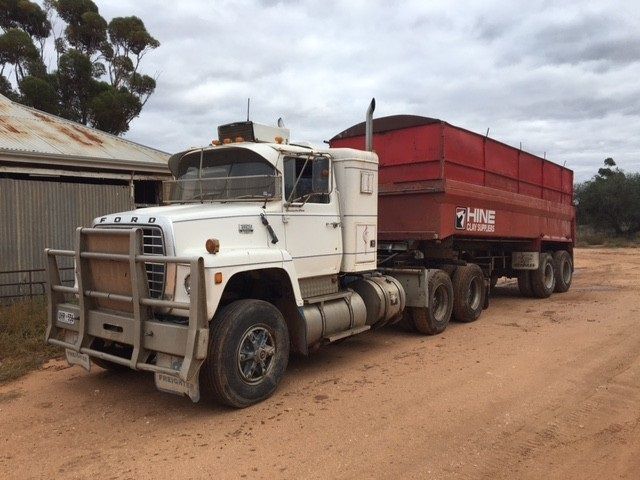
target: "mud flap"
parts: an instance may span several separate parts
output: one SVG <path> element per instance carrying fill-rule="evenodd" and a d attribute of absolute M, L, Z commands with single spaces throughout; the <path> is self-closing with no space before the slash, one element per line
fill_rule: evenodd
<path fill-rule="evenodd" d="M 157 389 L 164 392 L 188 396 L 196 404 L 200 399 L 199 376 L 197 371 L 191 380 L 185 381 L 178 377 L 182 362 L 182 358 L 164 354 L 157 354 L 157 366 L 168 367 L 176 370 L 175 376 L 170 374 L 157 372 L 154 373 L 155 384 Z"/>
<path fill-rule="evenodd" d="M 91 362 L 89 356 L 86 354 L 80 353 L 70 349 L 65 349 L 66 358 L 69 365 L 78 365 L 85 369 L 88 372 L 90 372 L 91 366 Z"/>

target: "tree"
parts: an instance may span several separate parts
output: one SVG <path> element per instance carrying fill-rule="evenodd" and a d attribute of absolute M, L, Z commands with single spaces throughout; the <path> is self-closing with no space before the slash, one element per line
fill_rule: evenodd
<path fill-rule="evenodd" d="M 147 31 L 143 21 L 135 16 L 117 17 L 108 22 L 100 15 L 98 7 L 92 0 L 43 0 L 42 6 L 29 0 L 0 0 L 0 93 L 20 102 L 118 135 L 127 131 L 132 120 L 137 117 L 156 87 L 155 79 L 139 71 L 142 59 L 148 53 L 161 44 Z M 44 56 L 46 42 L 51 42 L 55 55 L 55 66 L 48 71 Z M 57 21 L 64 24 L 64 29 L 56 29 Z M 12 77 L 3 75 L 7 67 Z"/>
<path fill-rule="evenodd" d="M 618 168 L 612 157 L 604 160 L 604 165 L 592 179 L 576 186 L 576 203 L 578 214 L 578 219 L 581 224 L 589 225 L 599 231 L 611 231 L 618 235 L 626 235 L 630 236 L 640 231 L 640 173 L 628 174 Z"/>

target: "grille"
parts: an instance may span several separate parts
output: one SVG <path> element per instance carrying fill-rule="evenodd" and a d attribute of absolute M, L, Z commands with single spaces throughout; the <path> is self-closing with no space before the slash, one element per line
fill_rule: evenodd
<path fill-rule="evenodd" d="M 146 262 L 145 267 L 147 273 L 149 289 L 150 298 L 162 298 L 164 292 L 166 277 L 166 265 L 162 263 Z M 143 253 L 146 255 L 165 255 L 165 249 L 162 228 L 153 226 L 155 227 L 143 227 Z"/>
<path fill-rule="evenodd" d="M 163 233 L 161 227 L 155 226 L 99 224 L 96 228 L 123 228 L 142 227 L 143 231 L 143 253 L 146 255 L 165 255 L 165 249 Z M 151 298 L 161 299 L 164 293 L 166 278 L 166 265 L 162 263 L 146 262 L 145 265 L 148 281 L 149 294 Z"/>

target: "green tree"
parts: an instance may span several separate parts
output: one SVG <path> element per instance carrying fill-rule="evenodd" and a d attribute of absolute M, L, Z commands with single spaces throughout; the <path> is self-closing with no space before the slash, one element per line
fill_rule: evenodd
<path fill-rule="evenodd" d="M 603 166 L 593 178 L 576 186 L 576 203 L 578 215 L 578 220 L 581 224 L 589 225 L 597 230 L 613 232 L 618 235 L 626 235 L 630 236 L 640 231 L 640 173 L 628 174 L 618 168 L 613 158 L 606 158 Z"/>
<path fill-rule="evenodd" d="M 43 8 L 37 3 L 27 0 L 0 0 L 0 92 L 19 102 L 119 135 L 127 131 L 132 120 L 137 117 L 156 87 L 155 79 L 139 71 L 142 59 L 148 53 L 161 44 L 147 31 L 143 21 L 135 16 L 117 17 L 108 22 L 101 16 L 98 8 L 92 0 L 43 0 Z M 51 41 L 56 55 L 55 67 L 48 71 L 43 58 L 46 41 Z M 63 22 L 62 36 L 56 36 L 56 21 Z M 4 75 L 6 67 L 13 76 L 13 81 Z"/>

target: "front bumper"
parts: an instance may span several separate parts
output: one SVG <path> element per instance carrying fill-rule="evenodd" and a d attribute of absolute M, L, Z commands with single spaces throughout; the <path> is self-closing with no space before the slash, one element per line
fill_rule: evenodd
<path fill-rule="evenodd" d="M 155 372 L 157 385 L 160 389 L 189 395 L 194 402 L 199 400 L 198 372 L 207 354 L 209 330 L 206 309 L 206 299 L 203 257 L 188 258 L 144 255 L 142 249 L 142 229 L 79 228 L 76 232 L 76 251 L 45 249 L 47 273 L 48 321 L 46 339 L 48 343 L 66 348 L 69 361 L 88 367 L 88 357 L 94 357 L 138 370 Z M 145 262 L 186 265 L 191 270 L 191 292 L 189 303 L 150 298 Z M 59 256 L 74 257 L 77 287 L 62 286 L 57 261 Z M 153 308 L 187 310 L 189 315 L 187 324 L 163 322 L 154 319 Z M 93 348 L 96 338 L 130 347 L 131 356 L 123 357 Z"/>

